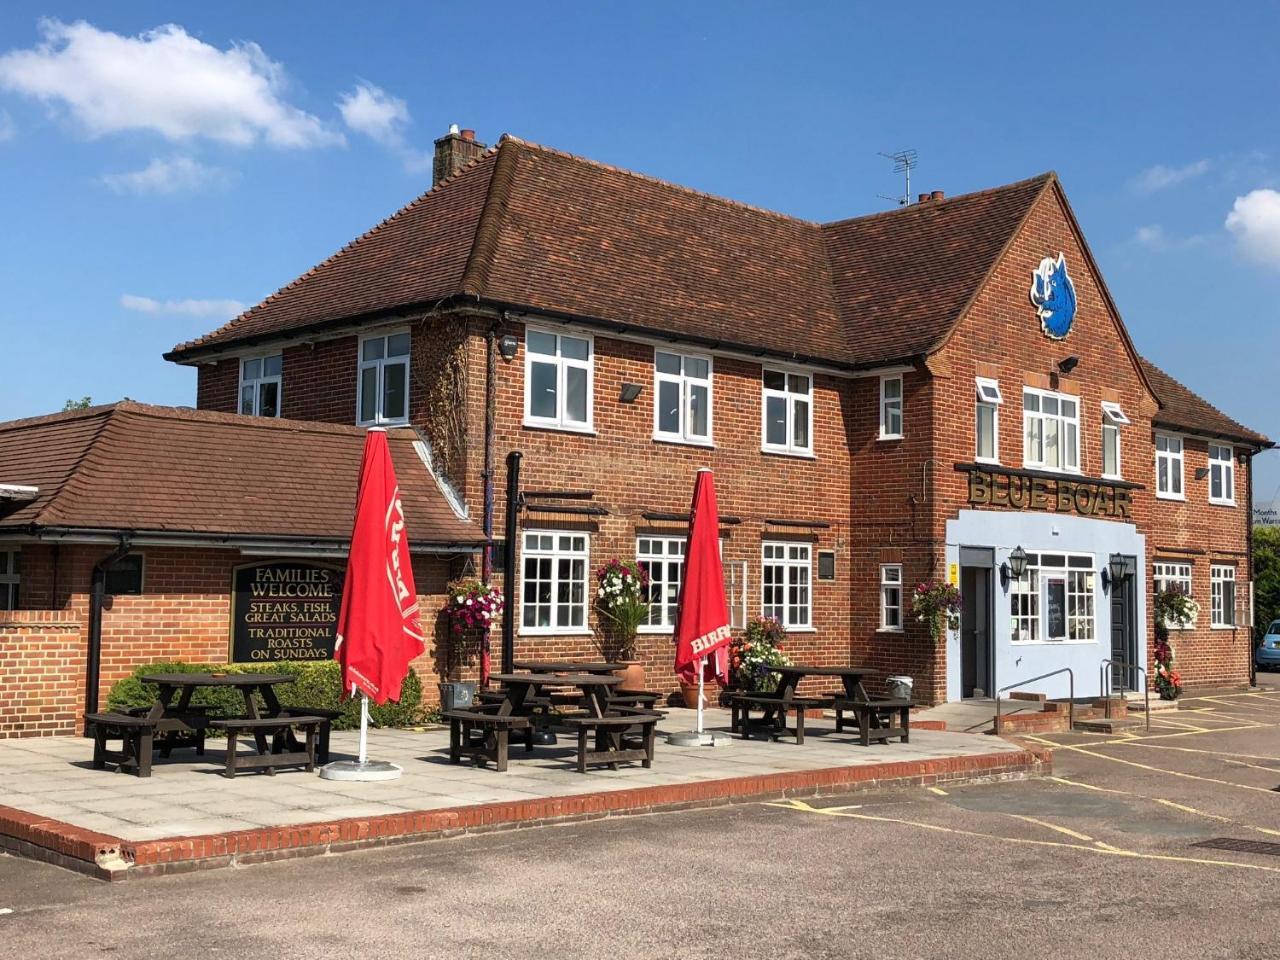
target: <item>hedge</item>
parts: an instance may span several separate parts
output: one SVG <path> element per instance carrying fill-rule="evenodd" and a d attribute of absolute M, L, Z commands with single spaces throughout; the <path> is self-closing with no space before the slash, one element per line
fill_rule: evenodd
<path fill-rule="evenodd" d="M 281 703 L 288 706 L 341 709 L 342 715 L 334 721 L 334 730 L 358 729 L 360 710 L 357 699 L 341 700 L 340 665 L 334 660 L 295 663 L 271 663 L 269 668 L 256 664 L 218 664 L 165 661 L 139 665 L 132 674 L 113 685 L 108 697 L 109 706 L 116 710 L 153 705 L 158 697 L 158 688 L 141 680 L 142 675 L 160 673 L 270 673 L 294 675 L 295 681 L 275 687 Z M 403 727 L 423 720 L 421 681 L 411 669 L 402 685 L 401 701 L 380 706 L 370 702 L 370 722 L 379 727 Z M 235 687 L 205 687 L 196 689 L 191 702 L 208 706 L 225 715 L 239 716 L 244 714 L 243 695 Z"/>

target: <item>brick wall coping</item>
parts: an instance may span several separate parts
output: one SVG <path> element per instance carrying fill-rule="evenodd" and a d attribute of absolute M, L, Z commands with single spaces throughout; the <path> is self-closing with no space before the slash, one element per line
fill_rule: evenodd
<path fill-rule="evenodd" d="M 38 626 L 66 630 L 79 630 L 83 623 L 80 619 L 64 611 L 56 610 L 14 610 L 10 611 L 0 611 L 0 628 Z"/>
<path fill-rule="evenodd" d="M 746 802 L 882 788 L 1039 775 L 1051 771 L 1052 753 L 1047 749 L 1028 748 L 1021 751 L 788 772 L 565 796 L 479 804 L 434 810 L 142 841 L 126 840 L 0 805 L 0 850 L 51 862 L 110 881 L 404 843 L 500 829 Z"/>

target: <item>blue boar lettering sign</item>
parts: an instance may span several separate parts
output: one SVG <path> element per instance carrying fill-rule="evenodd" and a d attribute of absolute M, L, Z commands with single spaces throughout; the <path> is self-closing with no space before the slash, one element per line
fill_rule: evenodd
<path fill-rule="evenodd" d="M 1040 319 L 1044 333 L 1054 339 L 1063 340 L 1069 333 L 1076 315 L 1077 303 L 1074 285 L 1068 273 L 1064 255 L 1060 252 L 1056 258 L 1046 256 L 1033 272 L 1030 299 Z"/>

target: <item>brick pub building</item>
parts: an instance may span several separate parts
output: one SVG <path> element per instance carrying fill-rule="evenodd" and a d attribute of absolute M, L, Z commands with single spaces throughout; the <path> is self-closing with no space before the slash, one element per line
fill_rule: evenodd
<path fill-rule="evenodd" d="M 879 675 L 910 674 L 922 701 L 974 697 L 1065 665 L 1076 669 L 1078 696 L 1097 693 L 1099 665 L 1110 657 L 1151 667 L 1155 584 L 1182 583 L 1201 605 L 1198 622 L 1175 636 L 1179 667 L 1188 686 L 1246 683 L 1249 667 L 1251 458 L 1271 441 L 1232 420 L 1139 356 L 1054 174 L 964 196 L 924 195 L 905 208 L 823 225 L 796 220 L 506 137 L 488 150 L 464 130 L 437 141 L 434 188 L 239 318 L 166 356 L 198 370 L 197 411 L 155 413 L 255 432 L 381 424 L 408 428 L 437 508 L 412 537 L 438 557 L 418 574 L 428 616 L 439 608 L 446 579 L 480 562 L 477 544 L 504 527 L 504 456 L 522 451 L 524 503 L 517 520 L 517 565 L 508 578 L 518 656 L 598 657 L 593 570 L 610 558 L 639 559 L 654 576 L 653 604 L 638 647 L 652 687 L 673 690 L 671 631 L 693 472 L 707 465 L 717 474 L 727 586 L 736 626 L 761 613 L 783 621 L 795 661 L 869 664 Z M 207 576 L 148 583 L 165 561 L 180 567 L 196 547 L 153 547 L 132 540 L 142 559 L 141 605 L 103 613 L 103 664 L 226 651 L 231 568 L 245 551 L 227 540 Z M 67 659 L 56 675 L 64 703 L 74 701 L 85 627 L 44 628 L 82 620 L 88 572 L 111 547 L 76 545 L 77 568 L 51 593 L 49 538 L 0 506 L 0 539 L 16 565 L 14 614 L 0 614 L 0 684 L 30 684 L 2 661 L 15 633 L 43 632 Z M 966 597 L 962 626 L 937 645 L 910 613 L 911 586 L 929 578 L 951 578 Z M 0 459 L 0 484 L 38 487 L 39 454 L 24 468 Z M 181 609 L 192 594 L 210 606 L 206 623 Z M 257 461 L 257 477 L 284 468 L 304 484 L 307 471 Z M 263 503 L 286 503 L 289 490 L 272 490 Z M 1064 696 L 1057 679 L 1034 688 Z"/>

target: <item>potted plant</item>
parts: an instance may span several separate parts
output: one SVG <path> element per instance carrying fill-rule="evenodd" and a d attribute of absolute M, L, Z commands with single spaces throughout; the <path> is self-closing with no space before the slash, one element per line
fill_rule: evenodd
<path fill-rule="evenodd" d="M 489 629 L 496 617 L 502 613 L 504 605 L 503 595 L 497 588 L 475 577 L 466 577 L 447 584 L 448 596 L 445 613 L 448 629 L 446 643 L 445 681 L 439 685 L 442 708 L 470 707 L 476 692 L 476 683 L 457 680 L 455 675 L 459 666 L 459 653 L 465 645 L 468 633 Z"/>
<path fill-rule="evenodd" d="M 619 686 L 620 690 L 645 690 L 644 665 L 636 659 L 635 642 L 639 627 L 647 618 L 649 609 L 648 596 L 649 579 L 647 571 L 635 561 L 613 560 L 596 570 L 598 585 L 596 606 L 601 618 L 606 641 L 600 648 L 608 659 L 627 664 L 621 673 L 623 680 Z"/>
<path fill-rule="evenodd" d="M 1182 691 L 1180 674 L 1173 668 L 1174 654 L 1170 640 L 1170 626 L 1181 628 L 1194 622 L 1198 614 L 1198 606 L 1179 584 L 1174 584 L 1164 590 L 1155 593 L 1155 633 L 1156 639 L 1154 651 L 1155 669 L 1154 684 L 1161 699 L 1172 701 L 1177 699 Z"/>
<path fill-rule="evenodd" d="M 943 639 L 947 629 L 955 630 L 959 628 L 962 609 L 962 599 L 959 589 L 954 585 L 945 581 L 931 579 L 916 584 L 912 596 L 912 612 L 918 621 L 927 624 L 931 638 L 935 643 Z"/>
<path fill-rule="evenodd" d="M 773 692 L 777 687 L 779 679 L 769 668 L 790 665 L 790 660 L 782 653 L 787 630 L 776 618 L 753 617 L 748 623 L 742 636 L 733 640 L 730 646 L 730 674 L 736 684 L 746 692 Z"/>

